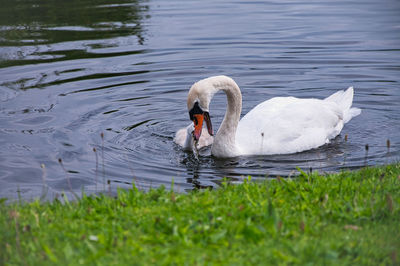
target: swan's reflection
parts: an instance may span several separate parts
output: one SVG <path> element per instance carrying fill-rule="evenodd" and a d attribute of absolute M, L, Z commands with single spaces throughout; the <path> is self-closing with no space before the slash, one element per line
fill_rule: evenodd
<path fill-rule="evenodd" d="M 210 148 L 202 149 L 198 161 L 190 152 L 186 153 L 186 157 L 183 163 L 185 164 L 188 176 L 186 180 L 195 189 L 207 188 L 220 186 L 221 182 L 224 178 L 234 183 L 239 183 L 249 176 L 253 179 L 260 180 L 267 178 L 273 178 L 278 176 L 285 177 L 296 175 L 298 167 L 307 172 L 311 170 L 316 170 L 322 173 L 336 170 L 340 168 L 352 167 L 346 164 L 346 153 L 353 147 L 340 136 L 330 141 L 332 142 L 319 148 L 304 152 L 286 155 L 254 156 L 244 156 L 225 159 L 212 157 L 210 153 Z"/>

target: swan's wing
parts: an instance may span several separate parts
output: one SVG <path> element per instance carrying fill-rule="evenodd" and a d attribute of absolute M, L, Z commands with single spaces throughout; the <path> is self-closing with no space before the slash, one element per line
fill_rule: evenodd
<path fill-rule="evenodd" d="M 315 99 L 300 99 L 292 97 L 277 97 L 262 103 L 258 105 L 242 118 L 238 126 L 236 137 L 236 143 L 242 154 L 275 154 L 292 153 L 315 148 L 322 145 L 339 134 L 343 126 L 343 112 L 336 103 Z"/>

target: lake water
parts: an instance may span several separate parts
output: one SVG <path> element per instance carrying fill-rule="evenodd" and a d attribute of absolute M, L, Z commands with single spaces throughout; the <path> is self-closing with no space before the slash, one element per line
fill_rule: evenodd
<path fill-rule="evenodd" d="M 204 187 L 216 187 L 224 176 L 238 183 L 249 174 L 258 179 L 296 174 L 296 167 L 328 172 L 398 161 L 400 157 L 400 2 L 396 0 L 372 1 L 194 1 L 74 0 L 68 1 L 22 0 L 3 2 L 0 8 L 0 197 L 33 199 L 42 195 L 45 186 L 48 198 L 53 198 L 62 192 L 93 193 L 97 191 L 131 187 L 132 181 L 141 189 L 163 185 L 181 192 Z M 243 115 L 261 101 L 277 96 L 315 97 L 323 98 L 340 89 L 355 86 L 354 106 L 362 109 L 362 114 L 346 124 L 340 136 L 321 148 L 292 155 L 242 157 L 226 160 L 211 158 L 209 149 L 203 150 L 199 161 L 173 143 L 174 132 L 190 123 L 186 105 L 187 91 L 196 80 L 219 74 L 232 76 L 243 91 Z M 226 100 L 224 94 L 217 94 L 211 105 L 213 124 L 216 130 L 224 116 Z M 365 144 L 370 147 L 366 155 Z M 61 157 L 63 166 L 57 161 Z"/>

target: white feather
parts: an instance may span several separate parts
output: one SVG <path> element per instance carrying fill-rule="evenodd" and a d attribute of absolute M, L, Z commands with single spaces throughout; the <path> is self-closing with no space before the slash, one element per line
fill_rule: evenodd
<path fill-rule="evenodd" d="M 241 95 L 239 87 L 231 78 L 224 76 L 217 76 L 202 80 L 194 84 L 189 92 L 188 101 L 188 108 L 192 102 L 199 101 L 201 106 L 208 108 L 211 97 L 216 91 L 222 90 L 227 94 L 228 106 L 224 119 L 215 137 L 212 148 L 212 154 L 217 157 L 231 157 L 242 155 L 286 154 L 299 152 L 319 147 L 338 135 L 346 122 L 361 113 L 360 109 L 351 107 L 354 93 L 353 86 L 344 91 L 339 91 L 324 99 L 303 99 L 292 97 L 276 97 L 258 104 L 239 121 L 241 109 Z"/>

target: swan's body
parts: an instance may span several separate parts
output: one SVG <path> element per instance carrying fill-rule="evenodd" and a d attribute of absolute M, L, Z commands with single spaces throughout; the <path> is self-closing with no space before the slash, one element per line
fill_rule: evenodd
<path fill-rule="evenodd" d="M 191 122 L 191 124 L 186 127 L 187 128 L 182 128 L 177 131 L 174 140 L 174 142 L 179 145 L 186 151 L 192 151 L 194 146 L 193 140 L 194 142 L 193 136 L 194 126 Z M 202 131 L 200 139 L 198 141 L 197 145 L 197 149 L 200 149 L 207 146 L 211 145 L 213 142 L 213 136 L 212 136 L 208 133 L 206 129 L 203 128 Z"/>
<path fill-rule="evenodd" d="M 242 98 L 240 90 L 236 83 L 231 78 L 224 76 L 216 76 L 199 81 L 191 87 L 188 97 L 188 108 L 195 127 L 195 138 L 199 140 L 202 130 L 203 117 L 206 120 L 210 135 L 212 135 L 212 126 L 208 113 L 210 100 L 219 89 L 226 93 L 228 102 L 227 110 L 223 121 L 214 139 L 211 152 L 215 157 L 232 157 L 242 155 L 286 154 L 299 152 L 319 147 L 338 135 L 344 126 L 351 118 L 361 113 L 360 109 L 351 108 L 353 97 L 353 88 L 351 87 L 345 91 L 339 91 L 325 99 L 301 99 L 293 97 L 276 97 L 261 103 L 244 116 L 239 123 L 242 103 Z"/>

